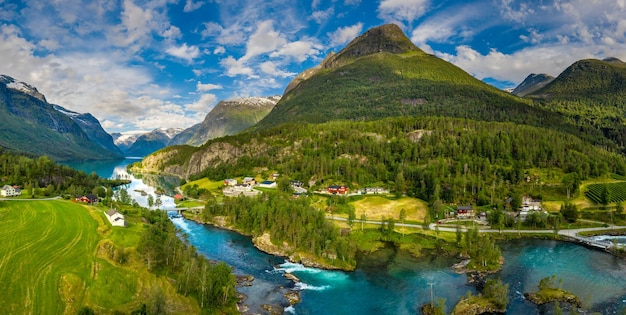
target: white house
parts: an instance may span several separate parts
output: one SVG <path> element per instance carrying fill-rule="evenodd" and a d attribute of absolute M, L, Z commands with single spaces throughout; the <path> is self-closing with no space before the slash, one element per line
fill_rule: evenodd
<path fill-rule="evenodd" d="M 242 183 L 242 184 L 247 185 L 256 185 L 256 180 L 252 177 L 244 177 Z"/>
<path fill-rule="evenodd" d="M 21 192 L 18 187 L 18 189 L 17 189 L 9 185 L 4 185 L 0 191 L 0 195 L 3 197 L 10 197 L 19 196 Z"/>
<path fill-rule="evenodd" d="M 115 210 L 116 209 L 112 209 L 107 212 L 106 213 L 107 218 L 109 221 L 113 226 L 117 226 L 126 227 L 126 222 L 123 215 Z"/>
<path fill-rule="evenodd" d="M 224 184 L 227 186 L 234 186 L 238 184 L 238 183 L 237 179 L 236 179 L 230 178 L 232 179 L 226 179 L 224 180 Z"/>

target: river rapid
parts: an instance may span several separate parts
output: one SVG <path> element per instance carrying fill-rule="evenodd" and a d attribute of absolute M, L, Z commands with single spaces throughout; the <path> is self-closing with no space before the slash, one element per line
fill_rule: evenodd
<path fill-rule="evenodd" d="M 233 267 L 236 274 L 255 276 L 251 286 L 242 286 L 238 290 L 248 296 L 246 303 L 252 313 L 265 313 L 261 308 L 261 304 L 270 304 L 282 306 L 288 314 L 419 314 L 419 307 L 431 300 L 431 291 L 435 300 L 445 298 L 445 312 L 450 312 L 457 301 L 468 292 L 476 293 L 475 289 L 467 283 L 466 276 L 453 273 L 450 266 L 460 260 L 438 256 L 415 258 L 404 252 L 389 247 L 372 254 L 358 256 L 358 268 L 354 272 L 331 271 L 305 267 L 259 251 L 253 245 L 250 238 L 231 231 L 223 230 L 181 218 L 173 218 L 173 223 L 187 236 L 190 243 L 209 259 L 223 261 Z M 603 314 L 618 314 L 626 308 L 626 261 L 603 252 L 570 243 L 545 240 L 523 239 L 500 243 L 506 261 L 501 272 L 494 275 L 509 284 L 509 305 L 506 314 L 552 314 L 554 306 L 538 307 L 522 298 L 524 292 L 536 291 L 540 279 L 554 275 L 562 279 L 562 288 L 579 296 L 586 307 Z M 100 176 L 114 178 L 119 174 L 126 174 L 125 167 L 130 161 L 126 160 L 97 167 L 88 163 L 69 165 L 90 173 L 95 170 Z M 141 190 L 154 194 L 155 188 L 130 175 L 132 182 L 128 189 L 132 196 L 142 205 L 146 204 L 145 197 L 134 190 Z M 299 291 L 303 302 L 290 307 L 282 294 L 292 290 Z M 162 196 L 163 208 L 171 208 L 173 203 L 172 197 Z M 292 273 L 300 279 L 300 284 L 284 278 L 286 272 Z M 151 184 L 169 182 L 153 180 Z"/>

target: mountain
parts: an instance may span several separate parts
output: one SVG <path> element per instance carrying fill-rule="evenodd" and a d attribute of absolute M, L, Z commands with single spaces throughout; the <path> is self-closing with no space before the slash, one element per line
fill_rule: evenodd
<path fill-rule="evenodd" d="M 228 135 L 233 135 L 254 125 L 267 115 L 281 98 L 280 96 L 271 96 L 269 97 L 252 97 L 242 98 L 220 101 L 207 115 L 194 134 L 186 143 L 191 145 L 198 146 L 203 144 L 208 140 Z"/>
<path fill-rule="evenodd" d="M 561 129 L 576 132 L 575 128 L 562 125 L 561 118 L 554 114 L 531 106 L 532 102 L 502 91 L 479 80 L 448 62 L 422 51 L 411 42 L 396 24 L 388 24 L 369 30 L 349 43 L 346 47 L 336 54 L 331 53 L 319 65 L 300 74 L 288 85 L 283 96 L 271 112 L 250 130 L 257 131 L 273 127 L 283 123 L 320 123 L 333 120 L 369 121 L 387 117 L 423 115 L 449 116 L 492 121 L 511 121 L 540 126 L 549 124 Z"/>
<path fill-rule="evenodd" d="M 39 92 L 35 87 L 5 75 L 0 75 L 0 146 L 14 151 L 39 155 L 47 155 L 56 160 L 87 160 L 120 158 L 121 154 L 109 142 L 98 121 L 89 114 L 78 114 L 74 118 L 56 109 L 54 105 L 48 103 L 44 95 Z"/>
<path fill-rule="evenodd" d="M 523 97 L 536 91 L 542 88 L 554 80 L 554 77 L 547 74 L 531 74 L 525 78 L 511 93 L 519 97 Z"/>
<path fill-rule="evenodd" d="M 616 58 L 608 58 L 604 60 L 586 59 L 575 62 L 567 68 L 556 78 L 544 87 L 526 96 L 534 100 L 537 107 L 555 112 L 565 117 L 572 123 L 578 126 L 583 133 L 599 132 L 619 146 L 626 153 L 626 91 L 626 63 Z"/>
<path fill-rule="evenodd" d="M 115 144 L 118 148 L 124 152 L 129 149 L 132 145 L 143 133 L 112 133 L 111 135 L 113 139 Z"/>
<path fill-rule="evenodd" d="M 130 147 L 124 151 L 125 156 L 142 157 L 161 149 L 167 146 L 171 140 L 171 139 L 184 130 L 181 128 L 159 128 L 147 133 L 143 134 L 137 137 Z"/>
<path fill-rule="evenodd" d="M 116 146 L 111 135 L 106 132 L 102 127 L 99 121 L 94 116 L 89 113 L 79 113 L 68 110 L 58 105 L 53 105 L 54 109 L 66 115 L 76 122 L 90 139 L 104 148 L 121 156 L 123 155 L 122 151 Z"/>
<path fill-rule="evenodd" d="M 202 123 L 198 123 L 189 128 L 185 129 L 171 139 L 168 145 L 179 145 L 186 144 L 196 133 L 200 127 Z"/>

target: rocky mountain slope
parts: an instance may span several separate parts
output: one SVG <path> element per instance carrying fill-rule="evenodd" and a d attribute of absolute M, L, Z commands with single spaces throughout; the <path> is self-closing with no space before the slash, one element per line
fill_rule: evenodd
<path fill-rule="evenodd" d="M 254 125 L 268 114 L 280 99 L 280 96 L 273 96 L 269 97 L 247 97 L 221 101 L 209 112 L 192 137 L 186 143 L 194 146 L 198 146 L 204 144 L 208 140 L 228 135 L 233 135 Z"/>
<path fill-rule="evenodd" d="M 519 97 L 523 97 L 536 91 L 544 87 L 555 79 L 553 77 L 547 74 L 535 74 L 533 73 L 526 77 L 511 93 Z"/>
<path fill-rule="evenodd" d="M 97 120 L 92 115 L 74 113 L 70 115 L 56 109 L 54 105 L 48 103 L 44 96 L 36 88 L 5 75 L 0 75 L 0 146 L 14 151 L 38 155 L 47 155 L 56 160 L 84 160 L 120 158 L 122 154 L 111 143 Z"/>

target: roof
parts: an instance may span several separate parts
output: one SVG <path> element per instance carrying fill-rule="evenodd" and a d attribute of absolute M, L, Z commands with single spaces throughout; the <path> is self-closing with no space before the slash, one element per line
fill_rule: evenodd
<path fill-rule="evenodd" d="M 108 216 L 112 216 L 118 212 L 114 209 L 110 209 L 107 213 Z"/>
<path fill-rule="evenodd" d="M 254 178 L 252 177 L 244 177 L 244 179 L 242 180 L 247 181 L 254 180 Z"/>
<path fill-rule="evenodd" d="M 181 199 L 184 197 L 180 194 L 175 194 L 174 197 L 174 199 Z"/>
<path fill-rule="evenodd" d="M 471 206 L 457 206 L 457 210 L 473 210 L 473 207 Z"/>
<path fill-rule="evenodd" d="M 275 182 L 267 180 L 262 182 L 261 183 L 261 184 L 270 185 L 275 183 Z"/>
<path fill-rule="evenodd" d="M 1 188 L 4 190 L 13 189 L 13 187 L 9 185 L 5 185 Z"/>

